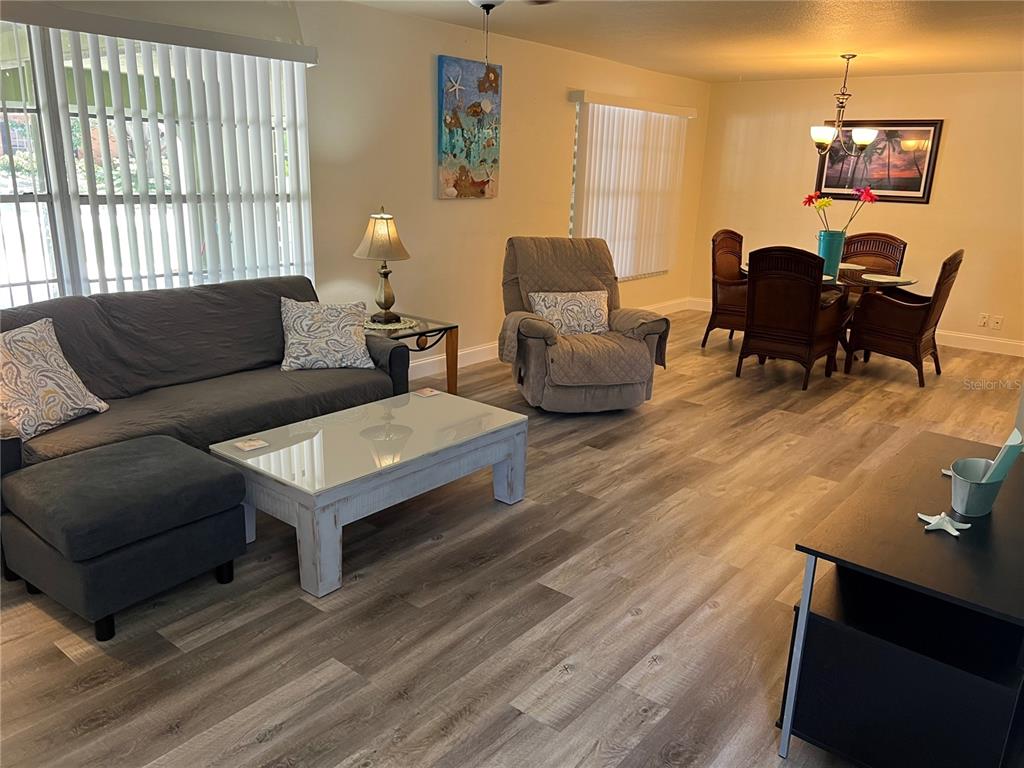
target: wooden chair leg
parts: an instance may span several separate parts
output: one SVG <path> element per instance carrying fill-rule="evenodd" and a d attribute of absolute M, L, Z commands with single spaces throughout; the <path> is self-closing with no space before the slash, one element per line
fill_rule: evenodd
<path fill-rule="evenodd" d="M 744 357 L 742 351 L 738 358 L 738 360 L 735 375 L 738 379 L 741 375 L 741 373 Z"/>
<path fill-rule="evenodd" d="M 758 360 L 758 364 L 763 366 L 764 365 L 765 365 L 767 359 L 767 355 L 761 354 L 757 355 Z"/>
<path fill-rule="evenodd" d="M 701 348 L 705 348 L 709 337 L 710 332 L 712 331 L 714 326 L 709 322 L 704 334 L 701 344 Z"/>
<path fill-rule="evenodd" d="M 924 374 L 923 361 L 918 361 L 915 366 L 917 370 L 918 378 L 918 383 L 921 388 L 925 387 L 925 381 Z"/>
<path fill-rule="evenodd" d="M 805 373 L 802 386 L 802 391 L 806 391 L 808 389 L 811 372 L 811 366 L 805 366 Z"/>
<path fill-rule="evenodd" d="M 871 352 L 870 350 L 865 350 L 864 353 L 863 359 L 864 363 L 866 363 L 870 360 Z"/>
<path fill-rule="evenodd" d="M 94 624 L 94 632 L 96 640 L 102 642 L 112 639 L 115 635 L 115 622 L 114 615 L 112 614 L 99 619 Z"/>
<path fill-rule="evenodd" d="M 835 359 L 835 352 L 826 357 L 825 377 L 830 378 L 832 374 L 835 369 L 836 364 Z"/>
<path fill-rule="evenodd" d="M 933 359 L 936 375 L 941 375 L 942 372 L 938 353 L 937 348 L 930 353 Z"/>
<path fill-rule="evenodd" d="M 735 334 L 735 330 L 730 330 L 729 333 L 728 338 L 729 340 L 733 340 Z"/>
<path fill-rule="evenodd" d="M 855 351 L 851 348 L 847 348 L 844 361 L 844 374 L 848 374 L 851 373 L 852 367 L 853 362 L 855 358 Z"/>

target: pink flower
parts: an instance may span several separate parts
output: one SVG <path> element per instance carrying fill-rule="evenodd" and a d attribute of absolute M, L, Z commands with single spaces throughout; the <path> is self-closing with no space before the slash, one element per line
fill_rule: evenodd
<path fill-rule="evenodd" d="M 858 201 L 865 203 L 873 203 L 879 200 L 878 196 L 872 191 L 870 187 L 865 187 L 863 188 L 858 188 L 854 190 L 858 195 Z"/>
<path fill-rule="evenodd" d="M 806 195 L 801 204 L 808 207 L 813 206 L 815 202 L 820 196 L 820 192 L 816 191 L 814 193 Z"/>

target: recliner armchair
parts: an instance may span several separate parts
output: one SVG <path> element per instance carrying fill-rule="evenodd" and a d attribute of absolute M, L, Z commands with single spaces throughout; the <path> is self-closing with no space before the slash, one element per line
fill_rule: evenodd
<path fill-rule="evenodd" d="M 506 315 L 499 341 L 500 359 L 512 364 L 516 385 L 529 404 L 549 411 L 578 413 L 625 409 L 637 406 L 652 397 L 654 364 L 665 366 L 669 319 L 648 310 L 621 308 L 617 280 L 609 248 L 603 239 L 514 237 L 507 241 L 503 280 L 503 296 Z M 531 311 L 529 292 L 607 291 L 610 331 L 597 334 L 559 335 L 553 325 Z"/>

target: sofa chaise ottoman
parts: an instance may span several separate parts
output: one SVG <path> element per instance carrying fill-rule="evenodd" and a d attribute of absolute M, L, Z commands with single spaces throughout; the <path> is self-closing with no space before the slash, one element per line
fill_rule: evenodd
<path fill-rule="evenodd" d="M 5 579 L 23 578 L 30 593 L 42 592 L 95 625 L 96 640 L 114 637 L 114 613 L 212 569 L 223 584 L 232 580 L 234 559 L 246 551 L 243 500 L 246 488 L 241 473 L 209 455 L 168 436 L 147 436 L 82 451 L 14 471 L 3 478 L 3 514 L 0 522 Z"/>

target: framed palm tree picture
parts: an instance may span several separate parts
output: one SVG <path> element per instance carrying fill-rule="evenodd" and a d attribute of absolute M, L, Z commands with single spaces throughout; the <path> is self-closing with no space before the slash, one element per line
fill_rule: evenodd
<path fill-rule="evenodd" d="M 929 203 L 943 120 L 908 120 L 904 121 L 847 121 L 843 123 L 842 136 L 837 138 L 828 153 L 820 156 L 817 171 L 816 190 L 835 199 L 857 199 L 855 188 L 870 187 L 882 202 Z M 854 128 L 870 128 L 879 131 L 874 141 L 854 156 L 848 155 L 841 146 L 840 137 L 847 147 L 853 147 L 852 132 Z"/>

